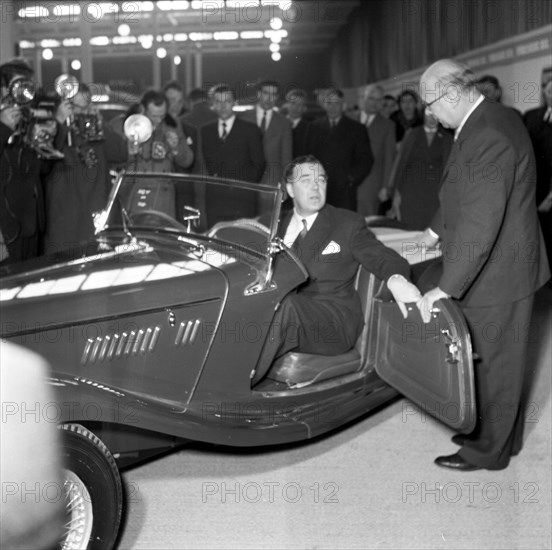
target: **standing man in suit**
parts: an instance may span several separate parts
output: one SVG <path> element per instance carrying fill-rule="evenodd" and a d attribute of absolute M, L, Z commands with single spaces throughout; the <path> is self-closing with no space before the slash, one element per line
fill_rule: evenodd
<path fill-rule="evenodd" d="M 218 117 L 216 122 L 210 123 L 201 127 L 201 141 L 203 157 L 206 171 L 210 175 L 256 183 L 260 182 L 265 166 L 261 131 L 256 125 L 236 117 L 233 111 L 236 98 L 234 90 L 222 83 L 213 89 L 213 108 Z M 235 213 L 239 212 L 243 217 L 254 216 L 257 209 L 251 200 L 256 198 L 253 194 L 244 195 L 236 194 L 233 198 L 229 198 L 224 204 L 216 204 L 213 197 L 205 196 L 210 215 L 210 220 L 235 219 Z"/>
<path fill-rule="evenodd" d="M 261 130 L 263 141 L 263 147 L 266 164 L 261 183 L 276 186 L 281 180 L 285 168 L 292 160 L 292 130 L 289 121 L 281 114 L 273 110 L 279 95 L 279 84 L 274 81 L 267 80 L 261 82 L 257 87 L 257 103 L 254 109 L 243 113 L 242 119 L 257 125 Z"/>
<path fill-rule="evenodd" d="M 167 111 L 166 118 L 175 122 L 176 125 L 179 126 L 179 131 L 192 151 L 193 155 L 193 162 L 188 167 L 179 169 L 179 172 L 190 173 L 197 173 L 196 168 L 198 164 L 198 151 L 197 140 L 198 142 L 197 130 L 194 126 L 186 121 L 184 117 L 185 109 L 184 92 L 182 87 L 177 81 L 173 80 L 165 84 L 163 89 L 167 102 Z"/>
<path fill-rule="evenodd" d="M 333 88 L 325 92 L 323 106 L 326 112 L 325 116 L 309 124 L 306 141 L 306 152 L 313 155 L 320 160 L 328 176 L 327 200 L 329 204 L 355 211 L 357 206 L 356 194 L 357 188 L 369 173 L 374 161 L 370 146 L 370 142 L 366 128 L 359 123 L 343 115 L 344 94 L 341 90 Z"/>
<path fill-rule="evenodd" d="M 474 349 L 480 359 L 474 368 L 478 417 L 474 431 L 466 437 L 452 439 L 462 445 L 458 453 L 436 458 L 436 465 L 463 471 L 482 469 L 499 470 L 508 467 L 510 457 L 520 452 L 525 411 L 520 403 L 525 368 L 527 335 L 535 292 L 550 278 L 545 249 L 536 213 L 535 193 L 536 167 L 530 139 L 520 117 L 510 109 L 487 99 L 478 91 L 473 73 L 469 67 L 453 60 L 445 59 L 433 63 L 421 76 L 420 89 L 425 106 L 443 126 L 455 129 L 454 144 L 444 169 L 440 194 L 440 209 L 424 234 L 423 245 L 433 247 L 441 239 L 443 254 L 443 272 L 437 287 L 427 292 L 418 304 L 423 320 L 429 322 L 433 305 L 439 299 L 449 297 L 457 300 L 467 321 Z"/>
<path fill-rule="evenodd" d="M 537 187 L 536 196 L 538 212 L 541 225 L 547 248 L 549 263 L 552 263 L 552 78 L 542 85 L 544 103 L 541 107 L 527 111 L 524 115 L 524 122 L 529 132 L 535 153 L 537 168 Z"/>
<path fill-rule="evenodd" d="M 380 214 L 380 207 L 382 202 L 387 201 L 391 198 L 386 192 L 396 151 L 395 132 L 395 123 L 380 114 L 383 104 L 384 89 L 376 84 L 366 85 L 363 91 L 363 108 L 360 112 L 358 121 L 366 127 L 369 135 L 371 149 L 374 159 L 374 163 L 370 172 L 357 189 L 357 211 L 364 216 L 371 216 Z"/>
<path fill-rule="evenodd" d="M 293 141 L 292 154 L 294 159 L 305 154 L 305 143 L 309 121 L 304 115 L 306 108 L 307 94 L 304 89 L 296 88 L 289 91 L 286 96 L 287 117 L 292 127 L 292 135 Z"/>
<path fill-rule="evenodd" d="M 45 217 L 43 193 L 40 177 L 40 161 L 36 153 L 23 138 L 19 130 L 23 122 L 24 112 L 21 106 L 15 103 L 10 93 L 11 86 L 20 79 L 33 81 L 34 72 L 23 60 L 14 59 L 0 66 L 0 231 L 5 248 L 2 260 L 7 263 L 17 262 L 36 257 L 39 253 L 40 240 L 43 234 Z"/>
<path fill-rule="evenodd" d="M 326 190 L 329 182 L 323 165 L 313 156 L 303 156 L 294 160 L 287 168 L 284 177 L 288 194 L 292 197 L 294 208 L 282 221 L 279 232 L 285 244 L 294 248 L 308 272 L 309 278 L 297 291 L 284 299 L 274 317 L 271 331 L 253 379 L 253 385 L 265 375 L 274 359 L 290 351 L 328 355 L 338 355 L 352 349 L 362 329 L 362 315 L 360 299 L 354 288 L 354 280 L 359 264 L 386 282 L 406 319 L 407 313 L 405 302 L 417 302 L 422 297 L 416 286 L 408 281 L 410 271 L 408 263 L 395 252 L 378 241 L 366 225 L 363 218 L 356 213 L 326 204 Z"/>

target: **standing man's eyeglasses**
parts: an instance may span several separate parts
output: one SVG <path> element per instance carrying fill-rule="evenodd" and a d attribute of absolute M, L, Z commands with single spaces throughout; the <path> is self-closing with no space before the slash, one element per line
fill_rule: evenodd
<path fill-rule="evenodd" d="M 424 109 L 430 109 L 431 111 L 431 106 L 446 95 L 447 95 L 447 91 L 445 91 L 445 92 L 432 101 L 428 103 L 424 103 Z"/>

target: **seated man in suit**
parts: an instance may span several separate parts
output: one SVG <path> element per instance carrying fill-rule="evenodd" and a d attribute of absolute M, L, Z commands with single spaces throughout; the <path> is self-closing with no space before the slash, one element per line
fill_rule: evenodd
<path fill-rule="evenodd" d="M 314 156 L 303 156 L 291 162 L 285 173 L 286 190 L 293 200 L 294 208 L 281 222 L 281 235 L 285 243 L 294 249 L 308 271 L 309 279 L 294 293 L 287 296 L 282 302 L 272 322 L 272 328 L 253 380 L 254 384 L 265 375 L 274 359 L 290 351 L 328 355 L 339 355 L 353 348 L 362 328 L 362 315 L 360 299 L 354 288 L 354 280 L 359 263 L 385 282 L 406 319 L 407 313 L 405 303 L 417 301 L 422 297 L 417 287 L 408 281 L 410 272 L 408 263 L 395 252 L 378 241 L 366 226 L 363 218 L 356 213 L 326 204 L 327 175 L 323 166 Z"/>

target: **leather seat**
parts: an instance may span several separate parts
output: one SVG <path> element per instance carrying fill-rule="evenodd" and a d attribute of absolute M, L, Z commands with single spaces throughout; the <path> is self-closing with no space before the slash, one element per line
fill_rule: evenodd
<path fill-rule="evenodd" d="M 372 331 L 371 318 L 372 320 L 373 298 L 383 291 L 388 291 L 381 281 L 360 265 L 355 280 L 355 288 L 360 296 L 363 314 L 364 326 L 354 348 L 345 354 L 331 356 L 291 352 L 277 359 L 267 374 L 268 379 L 284 383 L 290 388 L 301 388 L 314 383 L 361 370 L 367 363 L 370 353 L 369 344 L 370 340 L 369 336 Z"/>

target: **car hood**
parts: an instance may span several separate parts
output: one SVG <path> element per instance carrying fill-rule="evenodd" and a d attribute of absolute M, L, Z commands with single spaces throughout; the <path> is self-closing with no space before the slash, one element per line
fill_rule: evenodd
<path fill-rule="evenodd" d="M 74 250 L 50 255 L 25 264 L 25 270 L 12 271 L 0 279 L 0 306 L 2 310 L 2 332 L 4 336 L 35 330 L 39 327 L 88 322 L 108 316 L 113 317 L 193 302 L 219 300 L 228 294 L 229 280 L 254 278 L 254 269 L 233 256 L 218 253 L 208 247 L 197 248 L 183 244 L 176 252 L 161 241 L 139 241 L 114 246 L 107 242 L 89 243 L 83 256 L 84 245 Z"/>

